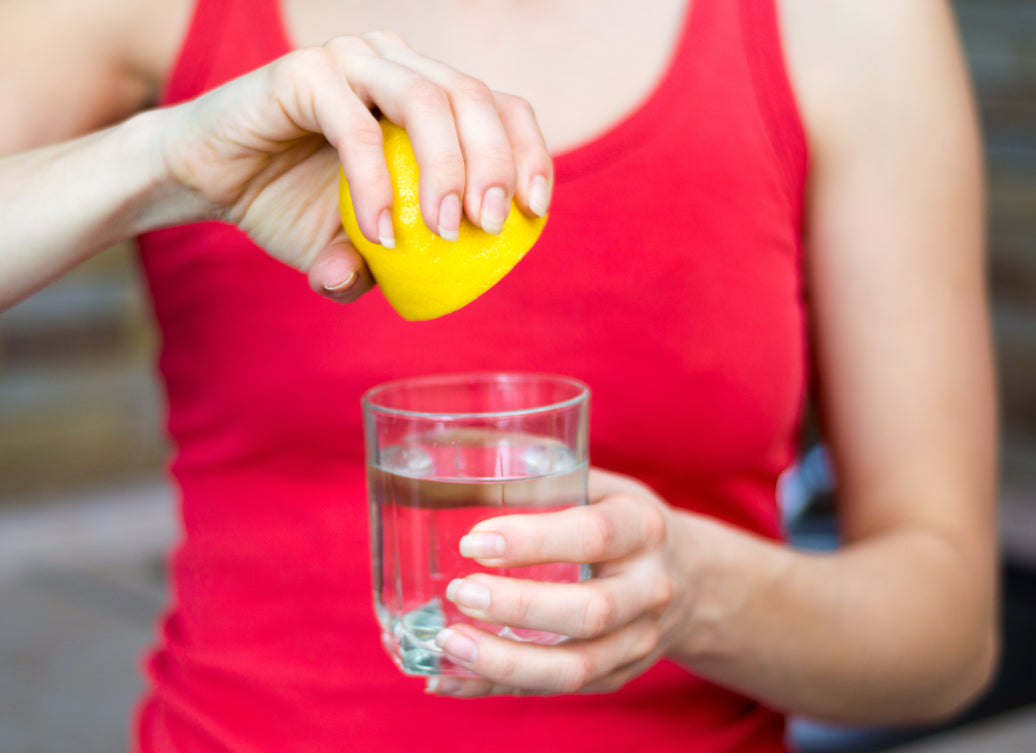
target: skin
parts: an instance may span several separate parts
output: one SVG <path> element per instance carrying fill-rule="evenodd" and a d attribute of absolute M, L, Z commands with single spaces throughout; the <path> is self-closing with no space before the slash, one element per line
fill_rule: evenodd
<path fill-rule="evenodd" d="M 796 552 L 667 504 L 630 477 L 594 471 L 591 506 L 540 516 L 512 516 L 481 522 L 462 543 L 462 553 L 488 566 L 511 567 L 557 560 L 592 563 L 597 577 L 584 584 L 535 584 L 478 573 L 450 585 L 449 596 L 473 618 L 573 635 L 560 646 L 517 645 L 463 624 L 446 629 L 437 639 L 451 658 L 485 679 L 432 681 L 428 692 L 467 697 L 498 693 L 604 692 L 617 688 L 663 657 L 783 710 L 844 723 L 931 721 L 956 712 L 987 684 L 996 658 L 995 407 L 983 265 L 982 177 L 975 115 L 948 7 L 938 0 L 782 0 L 780 8 L 787 60 L 809 138 L 811 157 L 806 225 L 808 280 L 821 413 L 837 467 L 844 548 L 825 556 Z M 0 152 L 13 153 L 0 161 L 0 305 L 9 305 L 109 243 L 157 225 L 215 217 L 238 223 L 275 257 L 308 273 L 315 291 L 346 303 L 370 288 L 370 277 L 337 225 L 332 178 L 340 160 L 358 191 L 361 228 L 375 242 L 390 193 L 370 108 L 373 104 L 409 129 L 422 170 L 421 205 L 426 223 L 446 237 L 461 213 L 493 229 L 494 202 L 516 196 L 527 212 L 546 208 L 552 176 L 547 148 L 558 151 L 598 134 L 641 101 L 665 68 L 667 48 L 628 40 L 673 38 L 682 2 L 514 3 L 286 2 L 291 38 L 311 46 L 188 104 L 123 120 L 155 99 L 190 12 L 185 2 L 2 0 L 0 29 L 19 29 L 0 46 Z M 361 31 L 394 26 L 400 33 L 324 39 L 326 28 Z M 306 197 L 303 216 L 277 214 L 287 195 Z M 598 36 L 572 34 L 573 27 L 601 29 Z M 66 141 L 116 122 L 108 131 Z"/>

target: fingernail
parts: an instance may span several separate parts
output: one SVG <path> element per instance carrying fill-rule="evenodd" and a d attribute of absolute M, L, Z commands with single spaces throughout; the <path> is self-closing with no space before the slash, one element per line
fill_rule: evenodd
<path fill-rule="evenodd" d="M 530 180 L 529 193 L 529 207 L 534 214 L 540 217 L 545 217 L 549 203 L 549 188 L 547 180 L 543 175 L 536 175 Z"/>
<path fill-rule="evenodd" d="M 463 536 L 459 543 L 459 549 L 462 556 L 474 558 L 493 558 L 503 556 L 505 547 L 504 537 L 496 533 L 474 533 Z"/>
<path fill-rule="evenodd" d="M 446 595 L 449 600 L 460 606 L 481 611 L 485 610 L 490 604 L 490 590 L 481 584 L 467 581 L 463 579 L 455 579 L 447 586 Z"/>
<path fill-rule="evenodd" d="M 427 681 L 425 690 L 427 693 L 443 695 L 452 695 L 457 693 L 463 688 L 463 683 L 460 679 L 452 677 L 437 677 L 432 677 Z"/>
<path fill-rule="evenodd" d="M 478 646 L 472 639 L 450 628 L 445 628 L 436 635 L 435 642 L 444 652 L 459 663 L 466 664 L 473 664 L 478 658 Z"/>
<path fill-rule="evenodd" d="M 459 196 L 455 194 L 448 194 L 441 202 L 439 211 L 437 233 L 443 239 L 455 243 L 459 238 L 459 230 L 461 219 L 461 205 Z"/>
<path fill-rule="evenodd" d="M 384 210 L 379 217 L 378 224 L 378 231 L 379 241 L 382 246 L 389 249 L 395 249 L 395 241 L 392 223 L 392 215 L 390 210 Z"/>
<path fill-rule="evenodd" d="M 505 191 L 500 187 L 492 187 L 486 191 L 483 197 L 480 216 L 480 223 L 483 230 L 488 233 L 498 236 L 502 231 L 504 223 L 507 217 L 509 208 Z"/>
<path fill-rule="evenodd" d="M 333 292 L 337 292 L 345 289 L 352 285 L 352 283 L 356 280 L 357 276 L 355 270 L 350 270 L 347 276 L 339 282 L 333 284 L 329 283 L 325 283 L 323 287 L 328 291 Z"/>

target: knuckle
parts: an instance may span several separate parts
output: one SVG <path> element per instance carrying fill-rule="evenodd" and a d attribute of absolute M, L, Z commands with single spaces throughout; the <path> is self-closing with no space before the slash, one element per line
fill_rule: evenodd
<path fill-rule="evenodd" d="M 366 41 L 375 45 L 396 46 L 408 46 L 404 39 L 398 33 L 384 29 L 378 29 L 363 34 L 362 38 Z"/>
<path fill-rule="evenodd" d="M 661 572 L 656 576 L 652 589 L 650 603 L 651 608 L 662 610 L 666 609 L 673 601 L 675 592 L 675 587 L 669 574 L 659 567 Z"/>
<path fill-rule="evenodd" d="M 602 512 L 591 507 L 591 513 L 588 517 L 587 523 L 583 529 L 584 549 L 589 557 L 596 557 L 609 550 L 616 540 L 617 532 L 612 518 Z"/>
<path fill-rule="evenodd" d="M 528 624 L 532 609 L 533 600 L 525 593 L 520 588 L 515 595 L 515 599 L 513 605 L 509 611 L 509 621 L 513 622 L 517 626 L 523 626 Z"/>
<path fill-rule="evenodd" d="M 361 37 L 340 35 L 333 37 L 324 44 L 324 48 L 329 52 L 337 56 L 344 57 L 349 57 L 359 55 L 370 55 L 374 54 L 374 50 L 371 44 L 365 39 Z"/>
<path fill-rule="evenodd" d="M 481 155 L 487 167 L 495 173 L 500 173 L 500 177 L 504 177 L 508 176 L 514 172 L 514 155 L 509 146 L 503 145 L 492 145 L 485 148 Z"/>
<path fill-rule="evenodd" d="M 644 500 L 638 500 L 643 511 L 642 516 L 643 535 L 647 544 L 653 548 L 658 548 L 664 543 L 667 537 L 667 520 L 661 509 L 657 505 Z"/>
<path fill-rule="evenodd" d="M 492 93 L 488 86 L 483 82 L 470 76 L 458 75 L 450 82 L 449 89 L 454 98 L 479 101 L 492 101 Z"/>
<path fill-rule="evenodd" d="M 496 678 L 498 683 L 509 687 L 513 685 L 518 672 L 518 661 L 512 656 L 507 656 L 500 659 L 493 673 Z"/>
<path fill-rule="evenodd" d="M 297 77 L 303 80 L 312 75 L 327 68 L 331 62 L 325 49 L 318 47 L 309 47 L 297 50 L 287 55 L 275 69 L 275 74 L 280 77 L 290 79 Z"/>
<path fill-rule="evenodd" d="M 600 589 L 591 590 L 584 613 L 583 621 L 586 637 L 596 636 L 608 631 L 616 621 L 618 614 L 618 604 L 614 594 Z"/>
<path fill-rule="evenodd" d="M 412 82 L 409 87 L 409 99 L 417 106 L 423 109 L 444 109 L 449 107 L 449 98 L 445 90 L 427 79 L 419 78 Z"/>
<path fill-rule="evenodd" d="M 476 156 L 472 158 L 471 163 L 470 181 L 473 187 L 482 186 L 501 186 L 509 193 L 513 193 L 516 183 L 516 171 L 513 154 L 507 148 L 487 147 Z"/>
<path fill-rule="evenodd" d="M 638 661 L 650 655 L 658 648 L 661 637 L 660 630 L 656 624 L 652 623 L 644 629 L 632 649 L 630 659 L 633 661 Z"/>
<path fill-rule="evenodd" d="M 586 654 L 573 654 L 568 662 L 560 668 L 558 676 L 558 687 L 561 692 L 568 693 L 576 693 L 583 689 L 593 677 L 594 671 L 594 661 Z"/>
<path fill-rule="evenodd" d="M 525 99 L 519 96 L 507 93 L 496 93 L 495 96 L 498 108 L 511 114 L 523 116 L 533 116 L 534 111 L 532 105 Z"/>
<path fill-rule="evenodd" d="M 357 118 L 350 128 L 350 142 L 345 147 L 355 146 L 362 148 L 375 150 L 380 154 L 383 147 L 383 136 L 381 128 L 375 119 L 370 116 Z"/>
<path fill-rule="evenodd" d="M 387 174 L 379 174 L 378 172 L 363 168 L 362 165 L 349 171 L 347 178 L 351 193 L 357 196 L 367 197 L 371 200 L 376 201 L 384 200 L 387 193 L 390 197 L 391 185 Z"/>
<path fill-rule="evenodd" d="M 431 169 L 441 175 L 446 175 L 455 176 L 459 178 L 463 177 L 465 164 L 462 154 L 458 151 L 452 150 L 438 154 L 434 157 Z"/>

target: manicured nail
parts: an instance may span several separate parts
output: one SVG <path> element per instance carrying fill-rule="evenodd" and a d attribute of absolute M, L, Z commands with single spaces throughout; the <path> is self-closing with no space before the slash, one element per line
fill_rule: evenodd
<path fill-rule="evenodd" d="M 547 210 L 549 203 L 549 187 L 546 178 L 541 175 L 536 175 L 531 179 L 528 193 L 529 207 L 534 214 L 540 217 L 546 216 Z"/>
<path fill-rule="evenodd" d="M 509 208 L 505 191 L 500 187 L 492 187 L 485 192 L 482 203 L 480 217 L 480 224 L 483 230 L 489 234 L 498 235 L 502 232 L 503 226 L 508 214 Z"/>
<path fill-rule="evenodd" d="M 459 238 L 459 229 L 461 221 L 461 205 L 459 196 L 455 194 L 448 194 L 441 202 L 439 211 L 437 233 L 443 239 L 455 243 Z"/>
<path fill-rule="evenodd" d="M 453 579 L 446 589 L 446 595 L 449 600 L 460 606 L 481 611 L 485 610 L 490 604 L 490 590 L 481 584 L 460 579 Z"/>
<path fill-rule="evenodd" d="M 478 646 L 472 639 L 450 628 L 445 628 L 436 635 L 435 642 L 450 658 L 461 664 L 473 664 L 478 658 Z"/>
<path fill-rule="evenodd" d="M 382 246 L 389 249 L 395 249 L 395 242 L 392 221 L 392 215 L 390 210 L 384 210 L 379 217 L 378 222 L 378 231 L 379 241 Z"/>
<path fill-rule="evenodd" d="M 351 286 L 356 279 L 357 275 L 355 270 L 350 270 L 347 276 L 343 278 L 340 282 L 332 284 L 330 283 L 325 283 L 323 287 L 330 292 L 336 292 L 341 291 Z"/>
<path fill-rule="evenodd" d="M 462 556 L 474 558 L 495 558 L 504 555 L 505 543 L 503 536 L 496 533 L 473 533 L 461 537 L 459 544 L 459 549 Z"/>

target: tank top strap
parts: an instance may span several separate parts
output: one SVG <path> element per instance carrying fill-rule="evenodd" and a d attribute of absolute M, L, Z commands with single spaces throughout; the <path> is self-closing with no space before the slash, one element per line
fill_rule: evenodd
<path fill-rule="evenodd" d="M 159 104 L 170 105 L 187 100 L 287 53 L 291 48 L 284 26 L 279 0 L 196 0 L 192 15 L 175 62 L 167 79 Z"/>
<path fill-rule="evenodd" d="M 737 4 L 745 53 L 759 110 L 764 120 L 776 156 L 779 161 L 788 185 L 800 197 L 808 166 L 808 146 L 804 127 L 787 68 L 782 37 L 777 0 L 738 0 Z"/>

